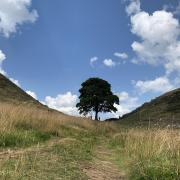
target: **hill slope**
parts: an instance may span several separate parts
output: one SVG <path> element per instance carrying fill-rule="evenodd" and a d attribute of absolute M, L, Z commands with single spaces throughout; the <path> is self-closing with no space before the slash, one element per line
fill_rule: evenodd
<path fill-rule="evenodd" d="M 164 95 L 161 96 L 156 98 L 149 102 L 144 104 L 143 105 L 132 112 L 128 114 L 125 115 L 121 118 L 122 122 L 130 123 L 135 124 L 145 124 L 149 123 L 154 125 L 172 125 L 172 124 L 176 125 L 180 125 L 180 88 L 175 90 L 174 90 L 164 94 Z"/>
<path fill-rule="evenodd" d="M 37 105 L 38 106 L 45 107 L 42 104 L 29 95 L 16 85 L 13 83 L 7 78 L 1 74 L 0 75 L 0 103 L 17 104 L 19 105 L 20 104 Z"/>

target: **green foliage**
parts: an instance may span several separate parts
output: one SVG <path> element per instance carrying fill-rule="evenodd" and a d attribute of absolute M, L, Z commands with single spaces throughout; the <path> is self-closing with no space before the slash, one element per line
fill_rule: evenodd
<path fill-rule="evenodd" d="M 77 105 L 78 108 L 81 114 L 86 114 L 92 111 L 93 111 L 97 114 L 96 115 L 95 119 L 97 120 L 99 111 L 100 112 L 116 112 L 117 110 L 115 106 L 114 108 L 114 103 L 119 104 L 119 100 L 118 96 L 114 95 L 113 94 L 111 90 L 111 85 L 106 81 L 99 78 L 91 78 L 82 83 L 81 88 L 79 91 L 80 93 L 80 98 L 79 96 L 80 101 Z"/>

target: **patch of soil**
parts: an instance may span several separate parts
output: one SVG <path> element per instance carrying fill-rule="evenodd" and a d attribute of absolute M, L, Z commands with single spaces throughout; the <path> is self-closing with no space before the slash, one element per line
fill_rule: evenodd
<path fill-rule="evenodd" d="M 99 161 L 95 162 L 89 163 L 82 165 L 83 169 L 83 172 L 87 175 L 90 180 L 121 180 L 125 179 L 124 176 L 112 163 L 104 161 Z"/>
<path fill-rule="evenodd" d="M 92 162 L 89 163 L 89 162 L 81 164 L 81 168 L 84 173 L 88 176 L 89 180 L 125 180 L 125 173 L 120 170 L 116 165 L 111 162 L 112 154 L 112 153 L 110 150 L 106 149 L 102 146 L 98 146 L 95 153 L 96 153 L 96 157 L 94 158 Z"/>

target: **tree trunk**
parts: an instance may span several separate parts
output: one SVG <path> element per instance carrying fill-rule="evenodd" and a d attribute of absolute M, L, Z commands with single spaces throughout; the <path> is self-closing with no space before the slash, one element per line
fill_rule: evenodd
<path fill-rule="evenodd" d="M 96 111 L 95 114 L 95 120 L 98 120 L 98 111 Z"/>

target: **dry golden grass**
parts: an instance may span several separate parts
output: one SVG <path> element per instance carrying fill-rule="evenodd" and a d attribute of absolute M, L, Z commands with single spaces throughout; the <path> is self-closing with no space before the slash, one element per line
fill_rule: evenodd
<path fill-rule="evenodd" d="M 93 148 L 97 142 L 97 137 L 112 132 L 115 127 L 108 123 L 100 123 L 88 119 L 76 117 L 68 116 L 64 114 L 49 110 L 18 106 L 16 106 L 5 104 L 0 104 L 0 149 L 2 156 L 0 153 L 0 179 L 21 179 L 29 177 L 31 179 L 76 179 L 85 177 L 85 174 L 79 169 L 80 161 L 86 161 L 91 159 Z M 40 148 L 34 148 L 40 144 Z M 51 140 L 46 142 L 42 143 L 45 140 Z M 10 147 L 10 151 L 6 149 Z"/>
<path fill-rule="evenodd" d="M 134 128 L 124 129 L 117 123 L 102 123 L 83 118 L 70 116 L 60 113 L 43 109 L 39 109 L 30 107 L 16 106 L 5 104 L 0 104 L 0 141 L 1 147 L 9 147 L 7 146 L 14 147 L 23 141 L 24 145 L 38 144 L 42 140 L 47 140 L 46 134 L 60 138 L 57 142 L 59 142 L 60 149 L 55 151 L 51 147 L 44 155 L 43 152 L 36 157 L 38 161 L 34 160 L 33 154 L 29 156 L 22 155 L 17 159 L 12 162 L 15 168 L 10 173 L 13 177 L 16 172 L 19 171 L 17 177 L 23 176 L 24 171 L 33 175 L 33 173 L 28 170 L 29 165 L 33 170 L 39 168 L 43 176 L 46 177 L 43 167 L 40 166 L 44 163 L 44 168 L 54 169 L 53 160 L 48 159 L 48 153 L 52 154 L 53 157 L 60 158 L 57 163 L 57 167 L 65 165 L 65 169 L 69 162 L 69 156 L 71 156 L 71 161 L 77 162 L 76 168 L 80 160 L 85 160 L 87 157 L 92 156 L 93 147 L 98 143 L 102 143 L 104 148 L 109 144 L 115 154 L 116 161 L 128 170 L 129 178 L 136 179 L 176 179 L 180 178 L 180 131 L 171 129 L 142 129 Z M 77 172 L 79 177 L 79 170 L 73 172 L 74 164 L 73 164 L 69 168 L 68 173 L 74 172 L 73 173 L 72 177 L 76 177 Z M 53 152 L 59 153 L 58 152 L 66 154 L 61 158 Z M 59 177 L 58 173 L 62 173 L 57 169 L 56 175 L 50 173 L 52 176 Z M 6 161 L 3 161 L 5 167 L 10 168 Z M 7 170 L 0 166 L 0 173 Z M 52 165 L 50 166 L 46 165 L 46 161 Z M 34 161 L 30 163 L 28 158 Z M 61 177 L 65 177 L 64 173 Z M 42 164 L 37 163 L 42 161 Z"/>
<path fill-rule="evenodd" d="M 176 179 L 180 178 L 180 130 L 166 129 L 132 129 L 118 133 L 113 136 L 113 140 L 111 140 L 111 145 L 117 147 L 117 158 L 122 162 L 122 156 L 124 156 L 126 160 L 126 165 L 123 164 L 123 166 L 128 166 L 128 174 L 130 174 L 130 178 L 133 179 Z"/>
<path fill-rule="evenodd" d="M 19 125 L 22 124 L 29 126 L 28 125 L 34 128 L 45 131 L 58 131 L 60 126 L 75 126 L 89 129 L 90 128 L 95 126 L 95 122 L 90 121 L 92 120 L 84 119 L 79 117 L 69 116 L 62 113 L 54 112 L 56 111 L 51 111 L 29 107 L 17 106 L 6 104 L 0 104 L 0 132 L 6 132 L 11 131 L 15 129 L 17 124 Z"/>

